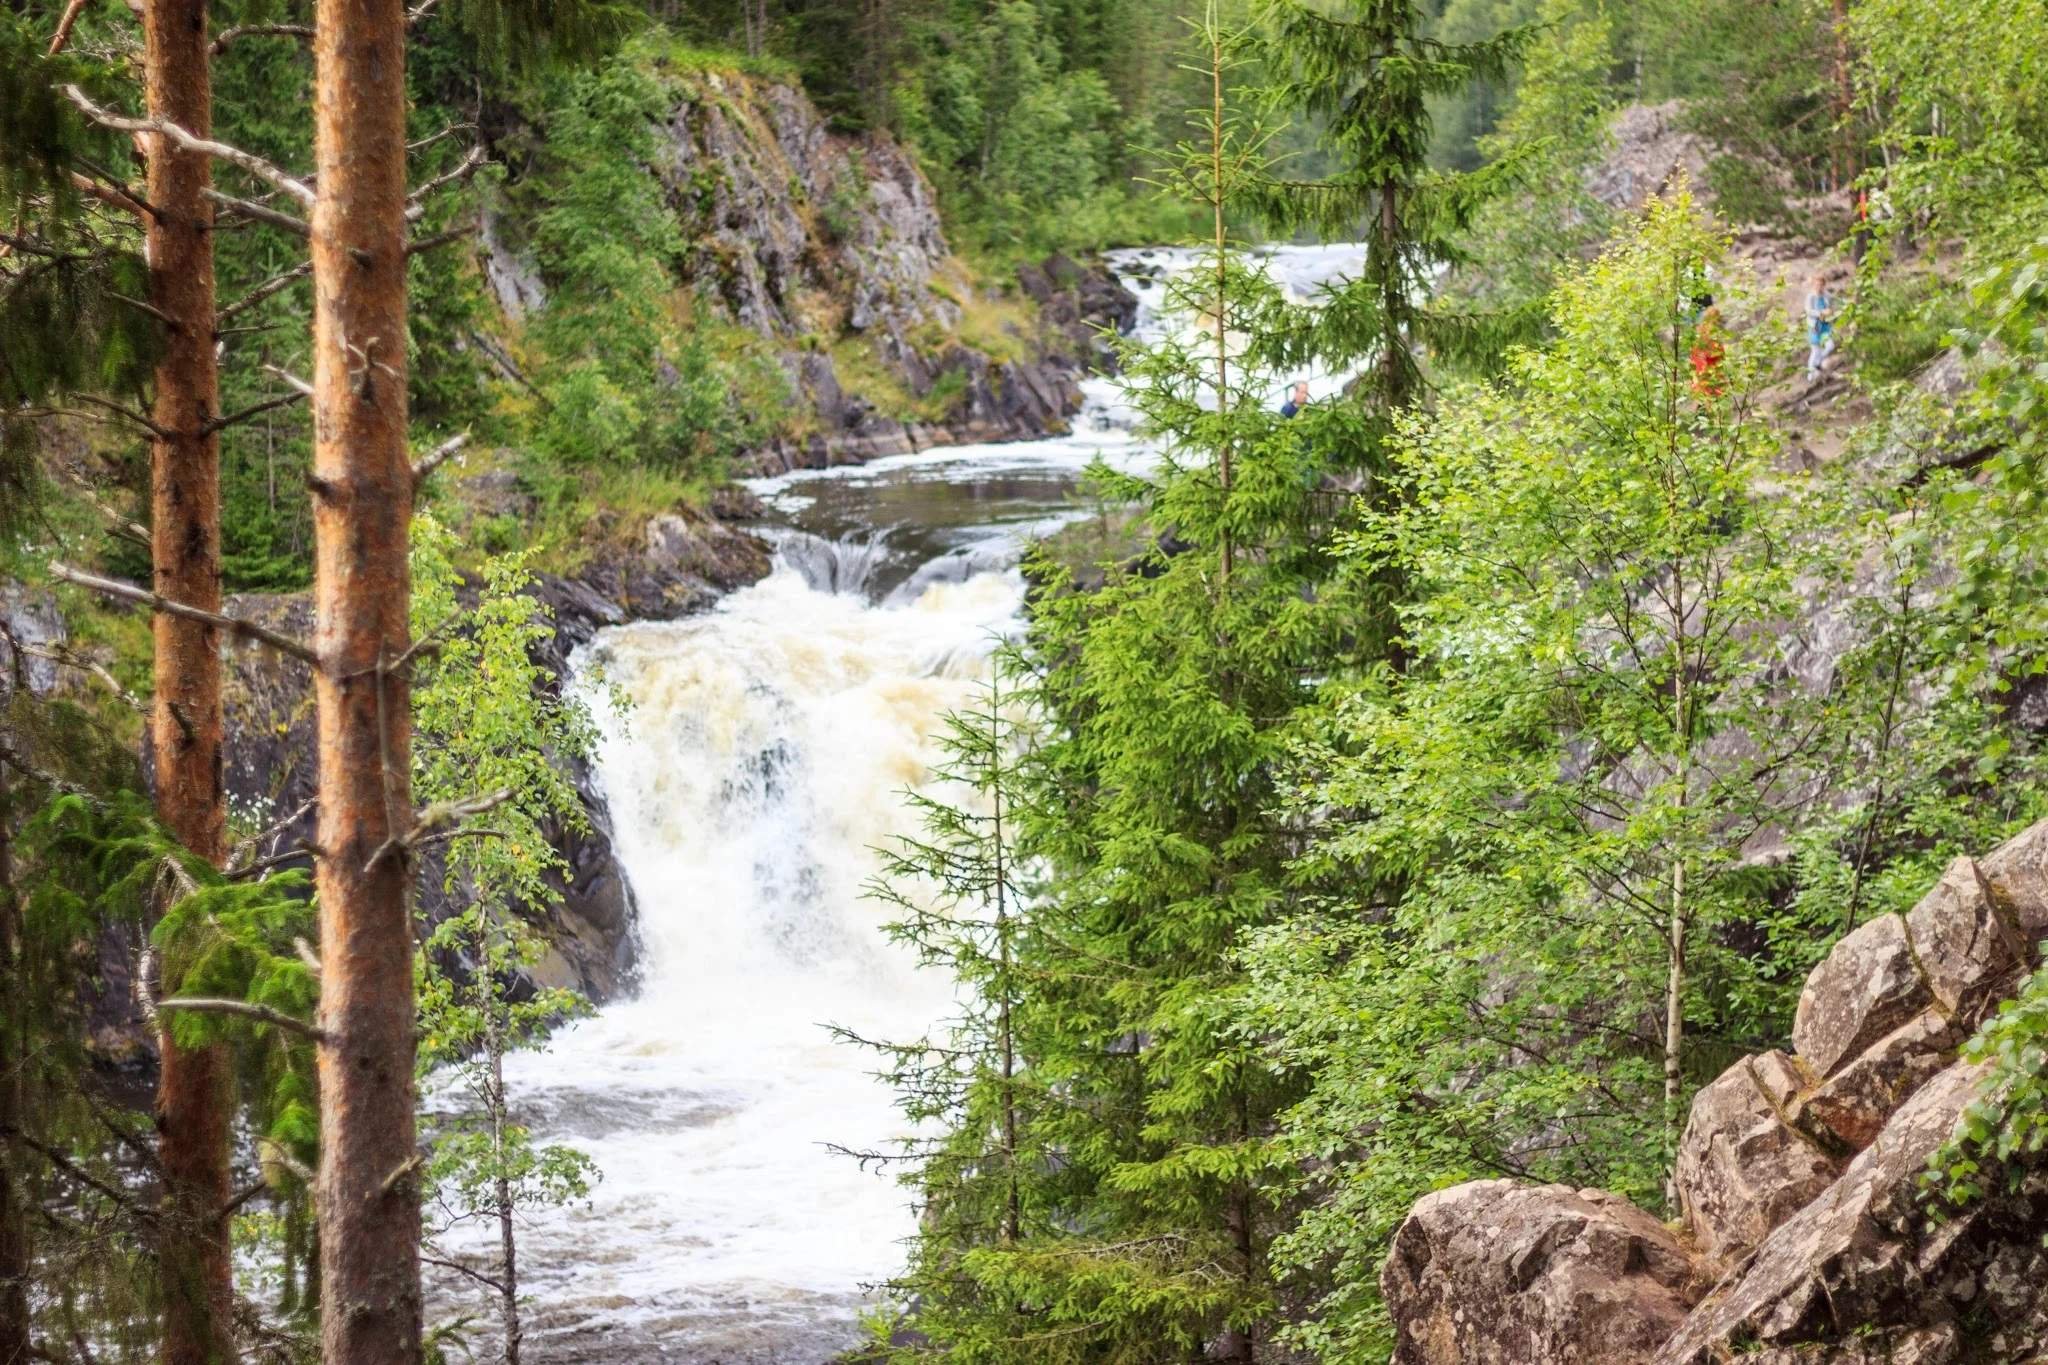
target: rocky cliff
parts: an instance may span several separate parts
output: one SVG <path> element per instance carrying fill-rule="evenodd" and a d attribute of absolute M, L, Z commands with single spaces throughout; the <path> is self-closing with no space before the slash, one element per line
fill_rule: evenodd
<path fill-rule="evenodd" d="M 1061 430 L 1080 402 L 1079 378 L 1112 360 L 1101 329 L 1130 327 L 1137 301 L 1106 272 L 1057 258 L 1003 279 L 983 280 L 951 251 L 931 188 L 905 149 L 883 134 L 837 135 L 799 86 L 739 72 L 701 71 L 668 77 L 674 101 L 652 169 L 693 247 L 679 268 L 693 303 L 767 341 L 800 401 L 778 435 L 744 462 L 751 473 L 854 462 L 940 445 L 1023 439 Z M 545 279 L 517 248 L 517 223 L 493 218 L 485 235 L 487 277 L 502 308 L 514 320 L 546 303 Z"/>
<path fill-rule="evenodd" d="M 1929 1207 L 1919 1179 L 1976 1094 L 1980 1069 L 1956 1059 L 1958 1046 L 2022 981 L 2048 928 L 2048 821 L 1980 860 L 1958 859 L 1910 913 L 1871 920 L 1841 941 L 1808 978 L 1796 1011 L 1790 1049 L 1741 1059 L 1697 1095 L 1679 1147 L 1674 1178 L 1681 1218 L 1670 1227 L 1606 1192 L 1487 1179 L 1426 1196 L 1398 1230 L 1381 1282 L 1400 1337 L 1394 1365 L 1877 1365 L 2005 1365 L 2048 1358 L 2048 1169 L 2018 1169 L 2009 1188 L 1949 1217 Z"/>

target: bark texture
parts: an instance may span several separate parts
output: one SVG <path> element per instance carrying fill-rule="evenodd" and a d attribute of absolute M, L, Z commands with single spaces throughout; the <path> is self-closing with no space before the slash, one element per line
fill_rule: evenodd
<path fill-rule="evenodd" d="M 31 1358 L 27 1291 L 31 1267 L 28 1210 L 19 1154 L 24 1149 L 11 1138 L 24 1118 L 22 1068 L 24 1056 L 19 969 L 21 936 L 19 906 L 14 889 L 10 836 L 13 817 L 7 767 L 0 762 L 0 993 L 0 1125 L 0 1365 L 29 1365 Z"/>
<path fill-rule="evenodd" d="M 315 13 L 317 196 L 311 224 L 315 311 L 314 410 L 315 639 L 319 797 L 317 884 L 322 916 L 322 1144 L 317 1189 L 321 1259 L 323 1361 L 328 1365 L 404 1365 L 421 1360 L 421 1312 L 413 1070 L 415 1056 L 409 854 L 397 843 L 409 827 L 410 698 L 400 662 L 408 647 L 407 535 L 413 493 L 406 445 L 404 9 L 401 0 L 319 0 Z"/>
<path fill-rule="evenodd" d="M 146 216 L 151 299 L 169 333 L 156 376 L 151 482 L 153 587 L 163 597 L 211 612 L 221 609 L 218 437 L 211 425 L 219 413 L 211 207 L 203 193 L 211 181 L 209 158 L 156 136 L 148 148 L 147 197 L 157 212 Z M 157 1107 L 165 1201 L 161 1256 L 166 1299 L 162 1358 L 169 1365 L 215 1365 L 233 1358 L 231 1249 L 227 1221 L 219 1215 L 229 1197 L 232 1104 L 230 1060 L 224 1048 L 182 1049 L 163 1033 Z M 168 829 L 193 852 L 216 863 L 225 855 L 220 638 L 213 625 L 161 611 L 154 616 L 154 706 L 151 722 L 157 808 Z M 153 0 L 144 13 L 148 112 L 202 138 L 212 131 L 206 0 Z"/>

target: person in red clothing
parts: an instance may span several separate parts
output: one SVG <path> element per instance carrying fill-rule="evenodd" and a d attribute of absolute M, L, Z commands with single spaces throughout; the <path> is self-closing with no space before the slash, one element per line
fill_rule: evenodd
<path fill-rule="evenodd" d="M 1704 397 L 1719 397 L 1726 390 L 1719 369 L 1725 357 L 1725 346 L 1720 335 L 1720 315 L 1717 307 L 1710 301 L 1698 318 L 1689 358 L 1694 375 L 1692 385 L 1694 392 Z"/>

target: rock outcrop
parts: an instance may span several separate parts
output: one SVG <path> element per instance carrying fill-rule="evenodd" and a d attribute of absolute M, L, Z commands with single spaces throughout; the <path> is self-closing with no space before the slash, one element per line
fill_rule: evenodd
<path fill-rule="evenodd" d="M 2048 927 L 2048 822 L 2040 823 L 1982 860 L 1957 859 L 1911 912 L 1874 919 L 1843 939 L 1809 976 L 1797 1007 L 1792 1050 L 1742 1059 L 1696 1096 L 1672 1177 L 1682 1215 L 1676 1233 L 1611 1194 L 1491 1179 L 1436 1192 L 1416 1205 L 1398 1232 L 1381 1283 L 1398 1332 L 1397 1365 L 1723 1365 L 1735 1361 L 1796 1365 L 1989 1365 L 2048 1359 L 2048 1169 L 2020 1168 L 1989 1197 L 1955 1214 L 1931 1208 L 1920 1179 L 1978 1091 L 1982 1068 L 1956 1060 L 1958 1046 L 2021 982 Z"/>
<path fill-rule="evenodd" d="M 663 130 L 661 155 L 651 168 L 693 246 L 679 268 L 693 305 L 761 337 L 775 353 L 795 401 L 789 430 L 743 460 L 743 473 L 850 463 L 941 445 L 1025 439 L 1060 431 L 1081 403 L 1079 381 L 1107 358 L 1098 330 L 1130 326 L 1137 302 L 1106 270 L 1057 257 L 1019 271 L 1014 281 L 980 281 L 950 250 L 932 189 L 903 147 L 879 132 L 856 137 L 836 133 L 798 85 L 736 72 L 701 71 L 667 76 L 675 100 Z M 485 274 L 505 315 L 516 320 L 545 303 L 545 281 L 516 246 L 516 223 L 494 216 L 485 232 Z"/>
<path fill-rule="evenodd" d="M 1679 1328 L 1699 1290 L 1691 1259 L 1663 1224 L 1617 1195 L 1559 1185 L 1532 1187 L 1508 1180 L 1484 1180 L 1433 1193 L 1418 1202 L 1396 1237 L 1382 1279 L 1388 1301 L 1400 1305 L 1401 1338 L 1393 1365 L 1426 1365 L 1454 1361 L 1470 1365 L 1526 1365 L 1645 1357 Z"/>

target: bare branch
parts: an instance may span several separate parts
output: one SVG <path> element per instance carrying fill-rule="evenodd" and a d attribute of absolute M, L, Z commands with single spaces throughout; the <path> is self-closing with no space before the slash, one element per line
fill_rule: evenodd
<path fill-rule="evenodd" d="M 24 654 L 45 659 L 63 666 L 90 673 L 110 689 L 119 700 L 136 711 L 147 714 L 148 706 L 123 686 L 105 666 L 93 660 L 80 657 L 62 647 L 51 647 L 16 641 L 12 646 Z"/>
<path fill-rule="evenodd" d="M 75 171 L 70 173 L 70 183 L 81 192 L 138 217 L 157 216 L 152 206 L 145 200 L 125 187 L 106 184 Z"/>
<path fill-rule="evenodd" d="M 483 146 L 474 144 L 457 165 L 444 173 L 426 181 L 409 195 L 404 215 L 407 222 L 416 222 L 425 210 L 425 200 L 434 193 L 447 186 L 469 178 L 485 163 L 486 155 Z"/>
<path fill-rule="evenodd" d="M 280 836 L 287 830 L 313 811 L 317 806 L 317 798 L 310 798 L 291 812 L 260 831 L 239 842 L 230 859 L 230 876 L 246 867 L 245 860 L 251 857 L 263 844 Z"/>
<path fill-rule="evenodd" d="M 90 394 L 81 392 L 73 395 L 76 400 L 110 411 L 143 428 L 159 439 L 170 440 L 173 434 L 157 424 L 148 417 L 124 405 Z"/>
<path fill-rule="evenodd" d="M 310 398 L 314 391 L 312 385 L 307 381 L 275 365 L 266 363 L 261 367 L 264 371 L 280 379 L 302 396 Z"/>
<path fill-rule="evenodd" d="M 419 1258 L 422 1263 L 439 1267 L 457 1272 L 485 1286 L 502 1295 L 505 1291 L 503 1284 L 498 1280 L 482 1272 L 459 1263 L 423 1254 Z"/>
<path fill-rule="evenodd" d="M 265 1136 L 257 1138 L 257 1146 L 262 1150 L 264 1159 L 275 1162 L 289 1173 L 310 1185 L 316 1181 L 315 1173 L 294 1156 L 287 1148 L 272 1138 Z"/>
<path fill-rule="evenodd" d="M 116 131 L 155 133 L 169 138 L 184 148 L 225 161 L 273 185 L 309 207 L 315 202 L 315 193 L 309 185 L 262 158 L 224 143 L 198 137 L 177 125 L 159 118 L 131 118 L 116 114 L 95 104 L 75 85 L 66 85 L 63 93 L 95 123 Z"/>
<path fill-rule="evenodd" d="M 515 793 L 510 788 L 477 796 L 432 803 L 417 815 L 412 826 L 405 835 L 388 838 L 372 854 L 365 865 L 364 876 L 373 871 L 384 858 L 399 849 L 410 849 L 438 831 L 444 830 L 473 816 L 487 812 L 511 800 Z"/>
<path fill-rule="evenodd" d="M 470 441 L 470 434 L 465 431 L 445 441 L 414 464 L 411 476 L 416 491 L 425 479 L 449 459 L 464 449 Z"/>
<path fill-rule="evenodd" d="M 219 34 L 211 45 L 211 54 L 218 57 L 233 43 L 247 37 L 289 37 L 310 42 L 314 35 L 312 26 L 293 24 L 251 24 L 232 27 Z"/>
<path fill-rule="evenodd" d="M 49 568 L 53 576 L 105 595 L 149 606 L 154 610 L 209 624 L 263 643 L 287 655 L 318 666 L 317 653 L 305 643 L 247 619 L 209 611 L 176 601 L 135 585 L 86 573 L 54 561 Z"/>
<path fill-rule="evenodd" d="M 46 52 L 46 56 L 53 57 L 59 54 L 67 44 L 76 23 L 89 0 L 70 0 L 62 14 L 54 34 Z"/>
<path fill-rule="evenodd" d="M 70 476 L 70 481 L 81 497 L 97 512 L 108 521 L 110 529 L 113 533 L 144 547 L 152 545 L 148 530 L 141 524 L 128 517 L 101 500 L 93 489 L 75 474 Z"/>
<path fill-rule="evenodd" d="M 202 192 L 207 199 L 244 217 L 283 229 L 301 237 L 310 237 L 311 227 L 304 220 L 254 201 L 226 194 L 209 188 Z"/>
<path fill-rule="evenodd" d="M 424 253 L 451 243 L 471 238 L 478 232 L 478 224 L 472 220 L 424 237 L 407 242 L 405 253 L 408 257 Z"/>
<path fill-rule="evenodd" d="M 256 287 L 240 299 L 219 309 L 217 315 L 218 320 L 224 320 L 276 294 L 298 280 L 311 274 L 311 261 L 305 261 L 289 270 L 280 273 Z"/>
<path fill-rule="evenodd" d="M 156 1001 L 158 1011 L 179 1011 L 220 1014 L 251 1019 L 299 1034 L 315 1041 L 324 1041 L 327 1035 L 313 1024 L 269 1007 L 246 1001 L 225 998 L 175 997 Z"/>
<path fill-rule="evenodd" d="M 109 297 L 157 319 L 174 332 L 182 331 L 182 324 L 175 318 L 148 302 L 117 293 L 110 293 Z"/>
<path fill-rule="evenodd" d="M 214 419 L 205 424 L 203 431 L 208 434 L 220 431 L 270 411 L 306 400 L 310 394 L 309 389 L 303 392 L 294 391 L 272 397 L 251 405 L 237 412 Z"/>

